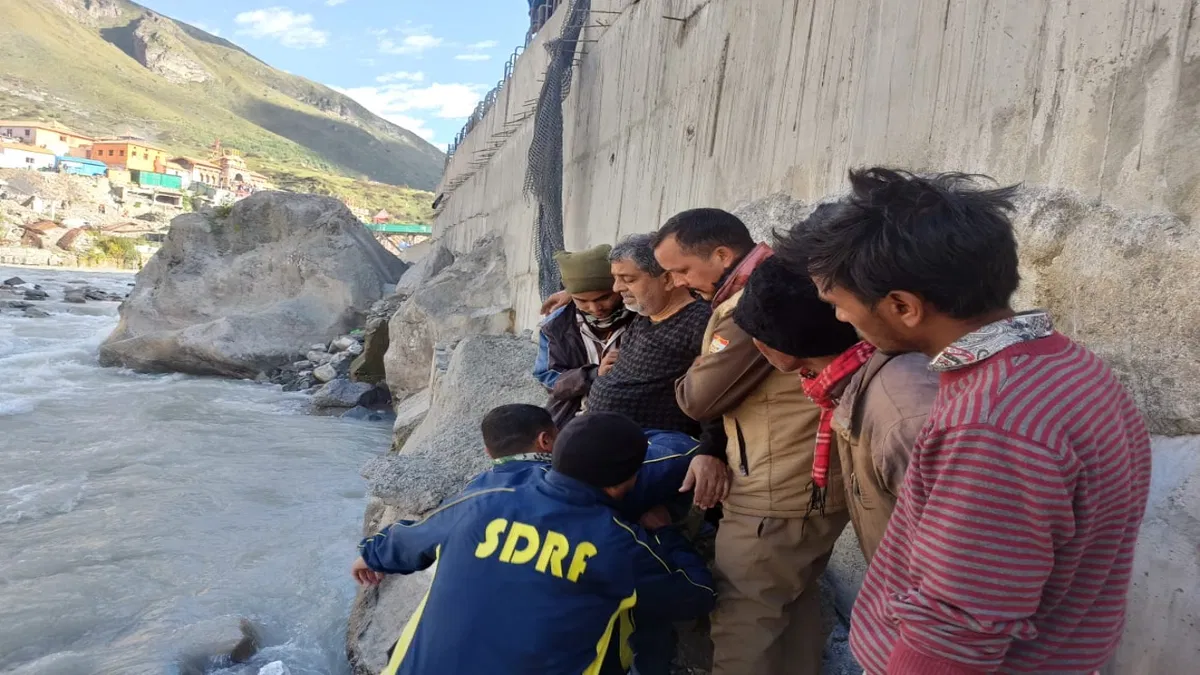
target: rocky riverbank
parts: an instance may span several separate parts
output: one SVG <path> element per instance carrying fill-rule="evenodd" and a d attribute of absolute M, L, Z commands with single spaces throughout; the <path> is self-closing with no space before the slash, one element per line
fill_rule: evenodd
<path fill-rule="evenodd" d="M 17 275 L 0 281 L 0 314 L 19 314 L 32 318 L 45 318 L 51 315 L 41 304 L 52 300 L 75 304 L 85 304 L 90 301 L 95 302 L 121 302 L 125 297 L 88 285 L 86 281 L 74 281 L 62 291 L 62 297 L 52 297 L 51 292 L 44 288 L 39 284 L 30 284 Z"/>
<path fill-rule="evenodd" d="M 516 330 L 513 292 L 503 238 L 492 233 L 458 256 L 437 243 L 411 267 L 381 248 L 337 200 L 280 193 L 259 193 L 235 205 L 229 213 L 186 214 L 175 219 L 162 249 L 137 276 L 135 287 L 120 309 L 120 324 L 99 349 L 102 362 L 149 372 L 169 371 L 250 379 L 309 394 L 314 413 L 393 423 L 391 448 L 364 466 L 368 500 L 362 531 L 365 535 L 396 518 L 418 517 L 461 489 L 468 479 L 488 466 L 477 427 L 490 408 L 507 403 L 543 404 L 546 394 L 530 373 L 537 349 L 531 335 Z M 374 675 L 382 669 L 385 654 L 429 585 L 426 573 L 388 579 L 380 587 L 359 592 L 352 607 L 346 651 L 355 674 Z M 845 613 L 838 611 L 837 590 L 850 585 L 826 582 L 828 630 L 832 636 L 827 674 L 852 673 L 856 668 L 845 647 Z M 681 663 L 685 673 L 706 673 L 710 648 L 704 626 L 682 626 Z M 851 534 L 846 550 L 858 552 Z"/>

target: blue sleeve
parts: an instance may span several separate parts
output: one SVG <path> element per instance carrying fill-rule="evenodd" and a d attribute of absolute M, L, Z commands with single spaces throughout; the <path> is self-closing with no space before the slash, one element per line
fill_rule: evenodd
<path fill-rule="evenodd" d="M 700 618 L 710 613 L 715 605 L 716 594 L 712 575 L 704 561 L 681 534 L 672 527 L 664 528 L 651 535 L 641 527 L 613 519 L 635 539 L 632 556 L 638 612 L 671 621 L 682 621 Z"/>
<path fill-rule="evenodd" d="M 459 505 L 483 494 L 500 491 L 511 492 L 510 488 L 495 488 L 466 494 L 437 508 L 421 521 L 401 520 L 359 543 L 360 554 L 370 569 L 389 574 L 408 574 L 428 568 L 436 559 L 437 548 L 445 542 L 468 509 Z"/>

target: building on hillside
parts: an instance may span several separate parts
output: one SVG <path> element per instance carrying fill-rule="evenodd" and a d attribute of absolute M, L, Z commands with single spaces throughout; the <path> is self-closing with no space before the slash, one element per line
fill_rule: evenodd
<path fill-rule="evenodd" d="M 267 187 L 269 183 L 265 176 L 249 170 L 245 161 L 241 156 L 227 151 L 216 160 L 220 164 L 221 176 L 221 182 L 219 186 L 243 194 L 247 194 Z"/>
<path fill-rule="evenodd" d="M 54 168 L 56 160 L 55 153 L 50 149 L 18 142 L 1 142 L 0 147 L 0 168 L 19 169 L 48 170 Z"/>
<path fill-rule="evenodd" d="M 189 157 L 180 156 L 171 158 L 168 162 L 168 169 L 170 164 L 174 164 L 182 168 L 187 175 L 187 184 L 198 183 L 214 187 L 220 187 L 222 168 L 216 163 Z"/>
<path fill-rule="evenodd" d="M 134 170 L 161 172 L 168 158 L 167 152 L 143 140 L 132 137 L 123 137 L 115 139 L 97 140 L 91 147 L 88 158 L 101 161 L 111 167 Z"/>
<path fill-rule="evenodd" d="M 91 145 L 95 139 L 74 131 L 56 122 L 20 121 L 0 121 L 0 137 L 12 138 L 24 143 L 50 150 L 56 155 L 70 155 L 73 151 Z"/>
<path fill-rule="evenodd" d="M 93 160 L 72 156 L 60 156 L 56 158 L 56 169 L 61 173 L 86 176 L 103 176 L 108 172 L 108 168 L 106 164 L 98 160 Z"/>
<path fill-rule="evenodd" d="M 142 188 L 163 188 L 171 190 L 182 190 L 182 177 L 177 175 L 172 174 L 137 170 L 130 170 L 131 182 Z"/>
<path fill-rule="evenodd" d="M 175 176 L 180 179 L 180 188 L 185 190 L 189 188 L 192 181 L 191 175 L 191 171 L 173 159 L 166 162 L 163 172 L 168 175 Z"/>
<path fill-rule="evenodd" d="M 372 222 L 376 224 L 385 224 L 391 222 L 392 216 L 384 209 L 382 209 L 372 217 Z"/>

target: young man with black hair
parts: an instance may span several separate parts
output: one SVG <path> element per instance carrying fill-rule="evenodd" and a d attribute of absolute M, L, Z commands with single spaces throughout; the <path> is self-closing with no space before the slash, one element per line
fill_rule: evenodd
<path fill-rule="evenodd" d="M 474 478 L 467 486 L 467 490 L 486 489 L 496 487 L 510 487 L 527 483 L 534 477 L 543 475 L 549 468 L 553 446 L 558 434 L 558 430 L 549 412 L 544 408 L 527 404 L 509 404 L 496 407 L 486 414 L 481 423 L 481 431 L 486 453 L 493 463 L 492 467 Z"/>
<path fill-rule="evenodd" d="M 748 229 L 736 216 L 718 209 L 693 209 L 673 216 L 655 235 L 655 257 L 666 271 L 711 303 L 713 312 L 706 329 L 700 356 L 675 386 L 679 407 L 696 421 L 720 421 L 727 438 L 726 461 L 733 474 L 721 499 L 724 514 L 716 536 L 714 569 L 720 593 L 711 633 L 714 644 L 713 675 L 817 675 L 821 669 L 824 640 L 817 581 L 848 518 L 837 457 L 830 458 L 831 471 L 816 474 L 817 438 L 820 410 L 807 396 L 799 378 L 775 370 L 733 318 L 748 278 L 773 255 L 768 245 L 755 245 Z"/>
<path fill-rule="evenodd" d="M 752 273 L 732 318 L 748 334 L 764 357 L 779 371 L 798 374 L 807 394 L 822 408 L 814 466 L 827 470 L 834 447 L 840 460 L 850 517 L 866 561 L 870 561 L 882 538 L 895 505 L 914 443 L 937 392 L 937 377 L 927 368 L 928 359 L 919 353 L 887 354 L 860 340 L 851 325 L 837 321 L 833 308 L 820 299 L 817 288 L 803 270 L 791 270 L 778 256 L 764 262 Z M 808 222 L 830 215 L 830 211 L 817 211 Z"/>
<path fill-rule="evenodd" d="M 612 248 L 606 244 L 586 250 L 575 252 L 559 252 L 555 256 L 566 291 L 571 301 L 553 312 L 542 323 L 539 333 L 539 351 L 534 368 L 534 375 L 550 392 L 549 410 L 560 429 L 584 409 L 587 396 L 603 361 L 610 351 L 616 352 L 623 334 L 638 315 L 623 305 L 621 297 L 613 288 L 614 283 L 608 257 Z"/>
<path fill-rule="evenodd" d="M 615 506 L 633 488 L 646 454 L 646 439 L 638 425 L 618 414 L 592 413 L 578 417 L 564 428 L 554 446 L 552 471 L 527 485 L 476 490 L 446 503 L 418 522 L 402 521 L 363 541 L 351 575 L 362 585 L 378 584 L 385 574 L 408 574 L 438 564 L 427 594 L 392 649 L 384 675 L 442 675 L 450 673 L 525 675 L 532 673 L 626 673 L 632 664 L 631 613 L 635 608 L 644 621 L 666 622 L 697 619 L 712 610 L 714 594 L 710 575 L 702 559 L 671 526 L 661 508 L 645 514 L 641 527 L 623 522 Z"/>
<path fill-rule="evenodd" d="M 1106 664 L 1120 642 L 1137 535 L 1146 505 L 1150 475 L 1149 438 L 1141 415 L 1117 378 L 1098 357 L 1055 330 L 1046 311 L 1014 312 L 1009 303 L 1019 283 L 1017 246 L 1009 215 L 1016 188 L 982 188 L 974 177 L 956 173 L 925 177 L 879 167 L 850 173 L 851 194 L 838 216 L 793 232 L 779 248 L 782 257 L 804 265 L 839 316 L 882 351 L 922 351 L 940 377 L 940 390 L 916 444 L 894 515 L 869 568 L 852 616 L 851 647 L 869 675 L 964 675 L 988 672 L 1092 673 Z"/>

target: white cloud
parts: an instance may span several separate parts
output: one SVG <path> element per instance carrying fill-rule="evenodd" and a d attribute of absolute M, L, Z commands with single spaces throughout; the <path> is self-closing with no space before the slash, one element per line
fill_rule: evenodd
<path fill-rule="evenodd" d="M 424 81 L 424 72 L 419 72 L 399 71 L 382 75 L 375 78 L 377 82 L 382 83 L 403 81 L 420 82 Z"/>
<path fill-rule="evenodd" d="M 301 49 L 311 47 L 323 47 L 326 43 L 328 34 L 312 26 L 313 18 L 311 14 L 296 14 L 286 8 L 277 6 L 269 8 L 239 13 L 235 18 L 235 24 L 246 27 L 238 31 L 239 34 L 260 38 L 268 38 L 278 40 L 283 46 Z"/>
<path fill-rule="evenodd" d="M 337 6 L 343 4 L 349 0 L 326 0 L 325 5 L 332 7 Z"/>
<path fill-rule="evenodd" d="M 446 84 L 432 83 L 426 86 L 418 86 L 405 82 L 372 87 L 334 88 L 358 102 L 373 112 L 432 141 L 434 134 L 428 126 L 428 118 L 447 119 L 461 119 L 470 115 L 487 89 L 486 85 L 455 83 Z"/>
<path fill-rule="evenodd" d="M 471 50 L 485 50 L 497 47 L 500 44 L 494 40 L 487 40 L 468 45 L 467 48 Z"/>
<path fill-rule="evenodd" d="M 454 57 L 456 60 L 477 62 L 478 61 L 487 61 L 492 58 L 489 54 L 469 53 L 464 54 L 459 54 Z"/>
<path fill-rule="evenodd" d="M 405 37 L 398 43 L 390 38 L 379 39 L 378 46 L 380 51 L 387 54 L 406 55 L 412 55 L 419 54 L 428 49 L 435 48 L 442 44 L 443 39 L 427 34 L 413 34 Z"/>

